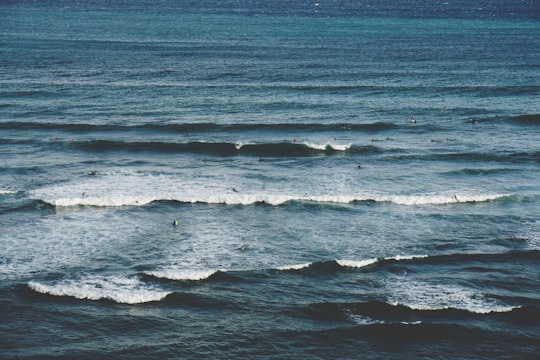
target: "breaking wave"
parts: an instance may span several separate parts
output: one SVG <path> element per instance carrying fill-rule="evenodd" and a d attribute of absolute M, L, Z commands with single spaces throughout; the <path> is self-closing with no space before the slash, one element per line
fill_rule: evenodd
<path fill-rule="evenodd" d="M 414 194 L 401 195 L 397 194 L 371 193 L 327 194 L 305 193 L 300 189 L 295 193 L 293 189 L 286 192 L 276 189 L 269 189 L 264 191 L 248 189 L 235 190 L 232 183 L 219 182 L 211 184 L 207 181 L 183 181 L 181 175 L 157 175 L 126 172 L 82 177 L 71 182 L 56 184 L 27 192 L 31 198 L 58 207 L 83 206 L 110 207 L 133 206 L 143 206 L 154 202 L 171 201 L 182 203 L 191 203 L 237 205 L 265 204 L 278 206 L 293 202 L 304 202 L 328 204 L 388 203 L 409 206 L 460 204 L 486 202 L 504 199 L 520 202 L 521 197 L 509 194 L 486 194 L 469 192 Z"/>
<path fill-rule="evenodd" d="M 138 278 L 117 276 L 107 277 L 98 276 L 92 277 L 89 276 L 81 279 L 66 279 L 54 284 L 47 284 L 36 281 L 30 281 L 27 286 L 36 292 L 54 296 L 71 297 L 83 300 L 109 300 L 119 303 L 132 304 L 136 304 L 159 301 L 171 293 L 142 283 Z"/>
<path fill-rule="evenodd" d="M 406 206 L 441 205 L 464 203 L 470 203 L 487 202 L 509 197 L 509 194 L 461 195 L 450 196 L 452 195 L 429 196 L 417 195 L 405 196 L 401 195 L 389 196 L 312 196 L 265 194 L 251 194 L 241 195 L 219 194 L 206 196 L 202 195 L 193 197 L 170 195 L 127 195 L 93 196 L 89 195 L 68 197 L 51 198 L 46 196 L 40 196 L 37 192 L 32 195 L 46 203 L 58 207 L 86 206 L 107 207 L 142 206 L 161 201 L 175 201 L 181 203 L 192 203 L 238 205 L 245 205 L 264 204 L 278 206 L 297 201 L 334 204 L 369 203 L 391 203 Z"/>
<path fill-rule="evenodd" d="M 354 146 L 350 143 L 346 144 L 330 143 L 323 144 L 294 142 L 260 143 L 261 144 L 250 143 L 214 142 L 195 141 L 182 143 L 162 142 L 128 142 L 104 140 L 92 140 L 88 141 L 75 141 L 71 144 L 76 148 L 86 151 L 93 152 L 106 152 L 115 151 L 138 152 L 179 153 L 187 153 L 202 154 L 218 156 L 230 156 L 243 155 L 263 157 L 305 157 L 321 155 L 330 155 L 336 152 L 342 152 L 351 150 L 354 153 L 368 153 L 377 151 L 375 147 L 369 146 Z"/>

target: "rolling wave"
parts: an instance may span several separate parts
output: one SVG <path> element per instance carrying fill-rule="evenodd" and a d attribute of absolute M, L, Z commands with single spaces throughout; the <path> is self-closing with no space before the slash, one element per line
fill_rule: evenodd
<path fill-rule="evenodd" d="M 474 320 L 479 317 L 492 316 L 518 323 L 523 323 L 524 315 L 533 316 L 539 313 L 539 309 L 528 306 L 511 306 L 495 304 L 484 298 L 480 310 L 473 307 L 453 308 L 443 307 L 435 309 L 419 309 L 400 304 L 393 304 L 382 301 L 375 301 L 347 303 L 313 303 L 294 310 L 295 314 L 319 321 L 346 321 L 362 326 L 378 324 L 389 325 L 393 324 L 416 325 L 428 323 L 445 322 L 458 319 L 462 324 L 465 319 Z"/>
<path fill-rule="evenodd" d="M 159 301 L 163 299 L 171 293 L 143 283 L 135 277 L 112 276 L 108 277 L 100 276 L 88 276 L 80 279 L 66 279 L 54 284 L 47 284 L 36 281 L 31 281 L 27 284 L 29 288 L 39 293 L 63 297 L 70 297 L 83 300 L 107 300 L 127 304 L 138 304 Z"/>
<path fill-rule="evenodd" d="M 443 205 L 488 202 L 504 199 L 516 198 L 509 194 L 472 194 L 410 195 L 375 195 L 371 196 L 343 195 L 326 195 L 322 196 L 310 195 L 262 194 L 250 193 L 242 194 L 226 192 L 222 193 L 194 194 L 193 189 L 190 194 L 170 193 L 164 190 L 146 194 L 132 194 L 126 191 L 106 194 L 94 194 L 94 190 L 83 187 L 76 187 L 81 190 L 71 194 L 67 193 L 57 194 L 56 188 L 54 193 L 48 193 L 47 189 L 33 191 L 30 195 L 35 199 L 56 207 L 89 206 L 102 207 L 145 206 L 155 202 L 172 201 L 180 203 L 217 204 L 230 205 L 242 205 L 246 206 L 259 204 L 279 206 L 297 202 L 306 202 L 322 204 L 341 204 L 386 203 L 405 206 Z"/>
<path fill-rule="evenodd" d="M 344 259 L 328 261 L 297 264 L 280 266 L 276 270 L 283 271 L 295 271 L 314 270 L 318 271 L 322 268 L 328 269 L 332 268 L 336 270 L 351 269 L 361 269 L 377 263 L 385 263 L 406 260 L 410 260 L 427 257 L 427 255 L 409 255 L 405 256 L 399 255 L 398 256 L 378 258 L 373 258 L 361 260 L 348 260 Z"/>
<path fill-rule="evenodd" d="M 263 270 L 246 270 L 242 271 L 218 269 L 187 269 L 180 267 L 165 267 L 154 270 L 143 271 L 142 275 L 147 277 L 177 281 L 199 281 L 215 279 L 219 281 L 228 276 L 232 276 L 236 273 L 243 272 L 251 272 L 268 271 L 272 273 L 278 272 L 289 273 L 318 274 L 322 273 L 326 274 L 341 271 L 361 269 L 377 263 L 392 263 L 398 261 L 412 260 L 427 257 L 427 255 L 418 255 L 404 256 L 398 255 L 398 256 L 360 260 L 337 260 L 319 261 L 288 265 L 282 265 L 271 269 Z"/>
<path fill-rule="evenodd" d="M 177 269 L 159 269 L 161 270 L 148 271 L 144 272 L 144 275 L 162 279 L 174 280 L 197 281 L 204 280 L 209 278 L 218 272 L 218 270 L 199 270 Z"/>
<path fill-rule="evenodd" d="M 486 314 L 496 312 L 508 312 L 520 307 L 506 304 L 499 300 L 480 291 L 454 284 L 444 283 L 446 284 L 415 280 L 411 280 L 404 277 L 399 277 L 395 279 L 387 279 L 384 284 L 387 295 L 386 303 L 395 306 L 403 306 L 413 310 L 426 311 L 442 311 L 452 309 L 460 310 L 478 314 Z"/>
<path fill-rule="evenodd" d="M 219 156 L 227 156 L 246 155 L 262 157 L 304 157 L 315 156 L 323 154 L 328 155 L 349 151 L 356 154 L 374 153 L 379 151 L 376 147 L 370 146 L 352 146 L 352 144 L 338 144 L 328 143 L 322 144 L 287 142 L 255 144 L 249 144 L 222 142 L 202 142 L 198 141 L 182 143 L 158 142 L 129 142 L 102 140 L 91 140 L 93 141 L 73 142 L 73 146 L 85 151 L 96 152 L 122 151 L 131 152 L 187 153 L 204 154 Z"/>
<path fill-rule="evenodd" d="M 411 155 L 407 154 L 389 155 L 387 159 L 391 161 L 448 161 L 464 163 L 477 162 L 522 163 L 536 163 L 540 162 L 540 151 L 533 151 L 529 152 L 524 151 L 520 152 L 504 152 L 492 153 L 470 152 L 433 153 L 425 155 Z"/>
<path fill-rule="evenodd" d="M 280 266 L 266 270 L 248 270 L 238 271 L 216 270 L 191 270 L 170 268 L 145 271 L 141 275 L 110 276 L 86 274 L 78 278 L 69 277 L 56 281 L 29 281 L 27 287 L 37 293 L 57 297 L 68 297 L 81 300 L 102 301 L 111 301 L 124 304 L 137 304 L 166 301 L 180 301 L 184 306 L 186 300 L 196 302 L 193 298 L 199 295 L 178 293 L 178 284 L 156 281 L 162 279 L 174 281 L 189 281 L 236 282 L 254 275 L 259 279 L 257 274 L 262 272 L 270 276 L 281 273 L 296 276 L 327 276 L 336 272 L 345 272 L 367 269 L 378 271 L 395 264 L 445 263 L 454 262 L 458 256 L 468 262 L 491 258 L 522 258 L 527 253 L 511 253 L 504 254 L 471 254 L 467 256 L 461 254 L 437 256 L 417 255 L 404 255 L 358 260 L 339 260 L 321 261 L 285 266 Z M 466 317 L 510 313 L 510 320 L 521 323 L 526 322 L 530 314 L 538 314 L 539 310 L 526 304 L 508 303 L 482 290 L 452 283 L 435 282 L 431 279 L 421 280 L 405 275 L 396 275 L 391 273 L 382 279 L 376 297 L 366 302 L 342 303 L 325 302 L 308 305 L 297 310 L 303 315 L 317 320 L 348 321 L 361 325 L 368 325 L 378 323 L 404 323 L 413 324 Z M 221 306 L 218 300 L 207 298 L 208 306 L 212 307 Z M 533 256 L 537 261 L 540 251 L 533 252 Z"/>
<path fill-rule="evenodd" d="M 232 276 L 237 273 L 244 273 L 263 272 L 293 274 L 310 275 L 328 274 L 337 272 L 367 269 L 377 270 L 400 264 L 407 266 L 461 264 L 465 265 L 482 263 L 491 264 L 507 264 L 511 262 L 519 262 L 520 264 L 533 263 L 540 260 L 540 251 L 536 250 L 512 251 L 503 253 L 489 254 L 472 254 L 420 255 L 401 255 L 354 260 L 347 259 L 325 260 L 277 266 L 269 269 L 249 270 L 205 269 L 191 269 L 178 266 L 169 266 L 152 270 L 143 271 L 142 275 L 158 279 L 165 279 L 175 281 L 199 281 L 213 279 L 219 281 L 228 275 Z"/>
<path fill-rule="evenodd" d="M 123 172 L 108 172 L 76 178 L 70 182 L 55 184 L 32 190 L 27 193 L 30 198 L 57 207 L 82 206 L 112 207 L 129 206 L 143 206 L 156 202 L 166 202 L 238 205 L 264 204 L 278 206 L 290 203 L 337 204 L 387 203 L 408 206 L 462 204 L 505 200 L 506 201 L 519 202 L 524 200 L 523 196 L 508 194 L 489 194 L 466 192 L 414 194 L 403 195 L 399 194 L 369 193 L 317 194 L 291 190 L 287 194 L 279 189 L 263 191 L 247 188 L 238 190 L 234 188 L 234 183 L 219 183 L 212 185 L 206 180 L 185 181 L 181 174 L 168 174 L 125 171 Z"/>
<path fill-rule="evenodd" d="M 457 152 L 421 154 L 404 154 L 400 149 L 385 149 L 371 145 L 363 145 L 350 143 L 324 143 L 302 142 L 250 143 L 214 142 L 197 141 L 187 142 L 163 142 L 159 141 L 137 142 L 129 142 L 106 140 L 92 140 L 88 141 L 71 141 L 68 145 L 80 150 L 93 153 L 112 152 L 145 152 L 171 154 L 188 153 L 227 157 L 242 155 L 247 156 L 255 156 L 261 159 L 267 157 L 312 157 L 324 155 L 387 155 L 387 159 L 391 161 L 446 161 L 467 163 L 468 162 L 533 163 L 540 163 L 540 151 L 502 152 Z"/>
<path fill-rule="evenodd" d="M 236 123 L 228 123 L 224 124 L 212 123 L 196 123 L 164 124 L 148 123 L 136 125 L 102 124 L 76 123 L 36 122 L 28 121 L 11 121 L 7 122 L 0 122 L 0 129 L 5 130 L 36 130 L 49 132 L 53 131 L 78 133 L 99 132 L 106 132 L 108 131 L 126 133 L 127 132 L 160 132 L 170 134 L 190 134 L 204 132 L 261 132 L 261 131 L 290 133 L 293 132 L 330 132 L 341 131 L 364 132 L 375 132 L 399 129 L 401 126 L 390 122 L 377 122 L 360 124 L 356 123 L 333 123 L 329 124 L 315 123 L 276 123 L 272 124 L 264 123 L 250 123 L 246 124 Z"/>

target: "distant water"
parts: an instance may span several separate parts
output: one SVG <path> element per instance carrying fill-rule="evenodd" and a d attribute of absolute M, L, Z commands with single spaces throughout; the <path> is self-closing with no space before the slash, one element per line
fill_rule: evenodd
<path fill-rule="evenodd" d="M 322 358 L 386 359 L 437 358 L 533 359 L 540 353 L 540 12 L 537 1 L 231 1 L 61 1 L 3 1 L 0 11 L 0 358 L 16 359 Z"/>

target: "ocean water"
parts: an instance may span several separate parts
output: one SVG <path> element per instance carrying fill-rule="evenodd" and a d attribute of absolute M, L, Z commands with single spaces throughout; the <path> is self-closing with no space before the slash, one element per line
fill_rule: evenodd
<path fill-rule="evenodd" d="M 0 9 L 0 359 L 171 359 L 212 358 L 407 359 L 416 358 L 534 359 L 540 352 L 540 6 L 537 1 L 240 1 L 2 1 Z"/>

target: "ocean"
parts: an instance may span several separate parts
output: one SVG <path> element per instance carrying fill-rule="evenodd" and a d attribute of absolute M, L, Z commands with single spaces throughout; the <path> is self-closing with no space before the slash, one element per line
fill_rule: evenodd
<path fill-rule="evenodd" d="M 0 359 L 534 359 L 540 352 L 540 8 L 538 1 L 388 1 L 269 1 L 257 0 L 147 1 L 30 1 L 14 0 L 0 2 Z"/>

